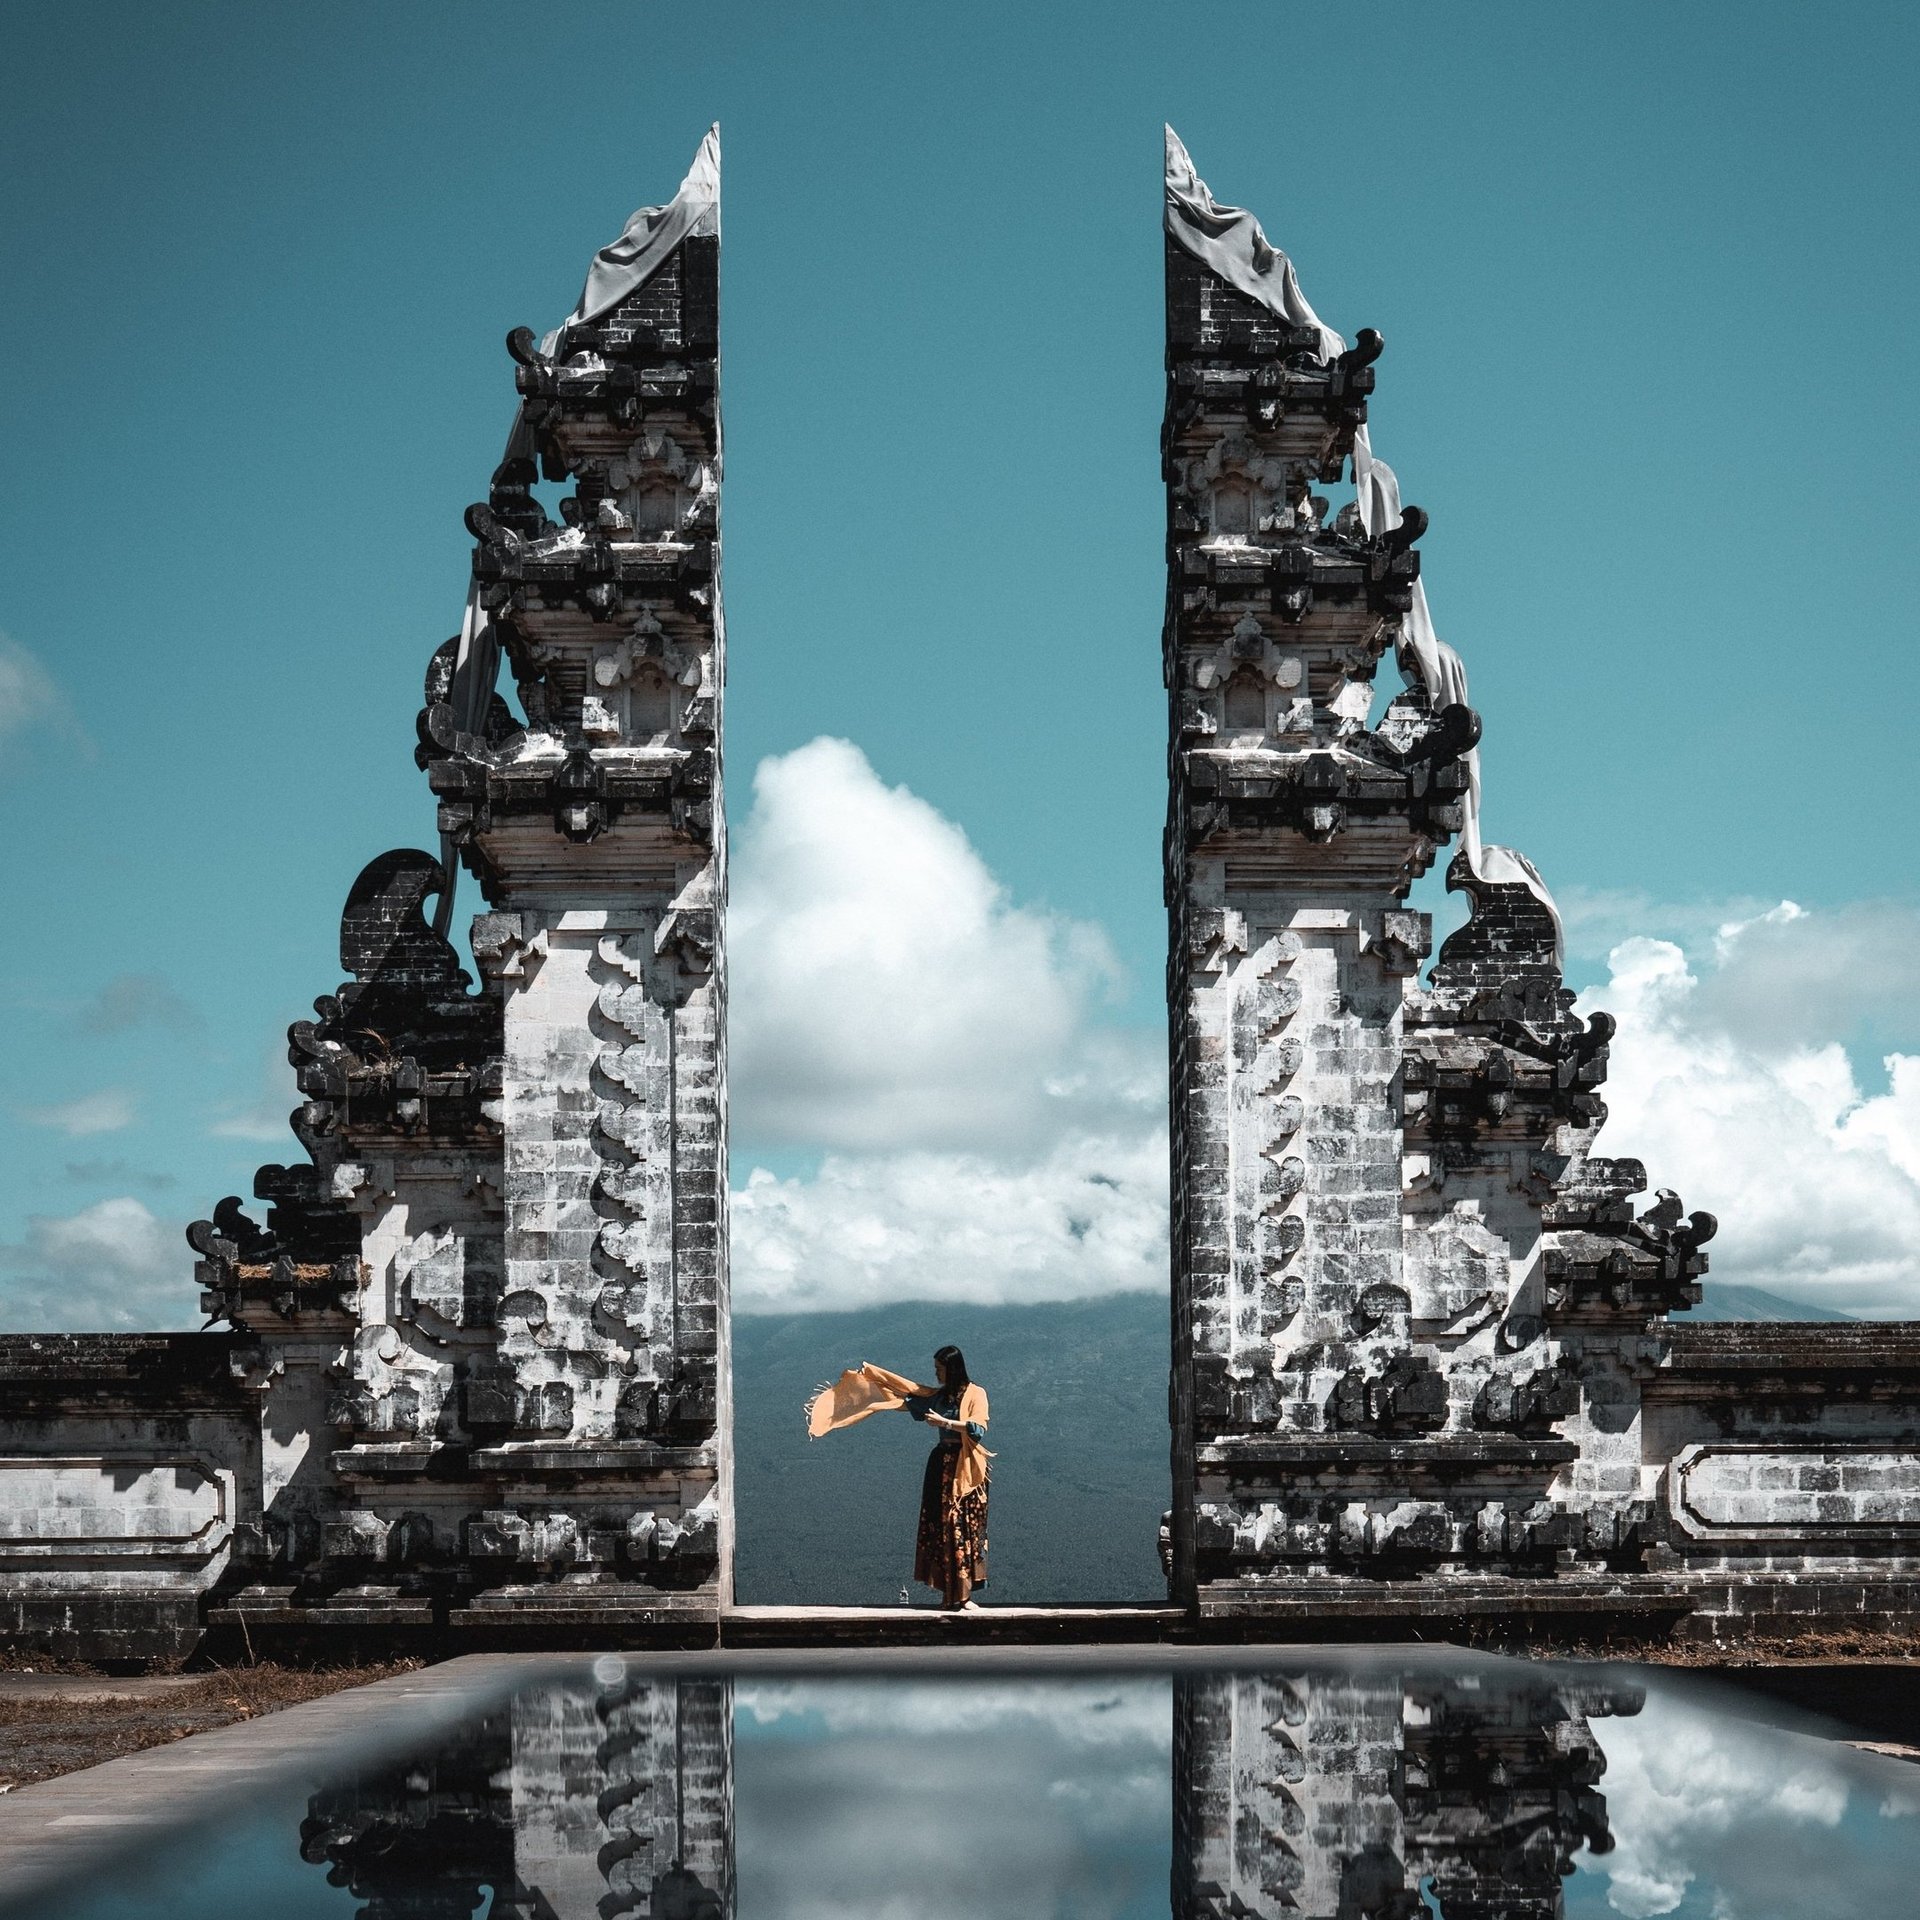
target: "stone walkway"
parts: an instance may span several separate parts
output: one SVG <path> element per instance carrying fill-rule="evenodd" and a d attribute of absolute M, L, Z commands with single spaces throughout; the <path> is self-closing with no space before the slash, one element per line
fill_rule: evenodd
<path fill-rule="evenodd" d="M 1162 1642 L 1180 1634 L 1188 1618 L 1182 1609 L 1152 1605 L 986 1606 L 951 1613 L 931 1604 L 893 1607 L 740 1605 L 727 1609 L 720 1617 L 720 1644 L 729 1651 L 766 1647 L 818 1648 L 846 1644 L 871 1649 L 890 1645 L 939 1646 L 973 1643 L 1112 1646 Z"/>

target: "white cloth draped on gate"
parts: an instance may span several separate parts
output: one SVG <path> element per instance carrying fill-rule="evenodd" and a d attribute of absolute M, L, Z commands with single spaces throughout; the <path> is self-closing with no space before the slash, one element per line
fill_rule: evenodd
<path fill-rule="evenodd" d="M 470 587 L 446 699 L 460 731 L 484 738 L 499 665 L 499 642 L 493 623 L 482 604 L 477 579 Z"/>
<path fill-rule="evenodd" d="M 1478 746 L 1464 756 L 1469 780 L 1463 807 L 1462 851 L 1469 873 L 1491 884 L 1522 884 L 1547 911 L 1554 925 L 1556 964 L 1564 964 L 1564 929 L 1559 910 L 1536 866 L 1518 850 L 1482 842 L 1480 822 L 1481 788 Z M 1433 623 L 1423 582 L 1416 578 L 1412 590 L 1412 608 L 1401 620 L 1401 652 L 1409 658 L 1435 712 L 1451 704 L 1469 705 L 1467 674 L 1458 652 L 1439 638 Z M 1403 518 L 1399 484 L 1392 468 L 1372 455 L 1368 427 L 1356 429 L 1352 460 L 1357 505 L 1363 527 L 1371 538 L 1398 526 Z"/>
<path fill-rule="evenodd" d="M 566 321 L 542 340 L 541 351 L 550 357 L 569 326 L 594 319 L 616 306 L 654 274 L 682 241 L 691 236 L 718 237 L 720 230 L 720 152 L 718 123 L 705 134 L 690 169 L 673 200 L 664 206 L 638 208 L 628 220 L 620 236 L 596 253 L 576 308 Z"/>
<path fill-rule="evenodd" d="M 709 128 L 674 199 L 666 205 L 640 208 L 630 216 L 620 236 L 595 254 L 573 314 L 541 340 L 541 353 L 551 357 L 569 327 L 601 316 L 646 283 L 686 237 L 719 235 L 720 145 L 718 123 Z M 446 698 L 459 731 L 483 739 L 499 668 L 500 646 L 496 627 L 482 604 L 477 578 L 470 587 Z M 444 835 L 441 848 L 444 881 L 434 919 L 443 936 L 450 926 L 456 870 L 455 849 Z M 535 459 L 533 434 L 524 403 L 515 414 L 502 462 Z"/>
<path fill-rule="evenodd" d="M 1271 245 L 1251 211 L 1219 205 L 1194 167 L 1186 148 L 1170 125 L 1165 128 L 1165 220 L 1167 233 L 1227 282 L 1295 327 L 1313 330 L 1319 335 L 1321 359 L 1330 360 L 1345 350 L 1341 336 L 1323 324 L 1302 293 L 1289 256 Z"/>
<path fill-rule="evenodd" d="M 1291 324 L 1318 333 L 1321 359 L 1329 362 L 1345 350 L 1343 338 L 1321 321 L 1303 294 L 1289 256 L 1269 242 L 1251 211 L 1219 205 L 1198 175 L 1187 149 L 1169 124 L 1165 130 L 1165 225 L 1169 235 L 1227 282 Z M 1556 963 L 1564 961 L 1564 932 L 1558 908 L 1534 864 L 1518 851 L 1481 841 L 1479 756 L 1477 746 L 1465 756 L 1469 782 L 1463 808 L 1462 849 L 1468 871 L 1486 883 L 1524 885 L 1549 913 L 1554 924 Z M 1414 581 L 1412 610 L 1401 621 L 1401 650 L 1421 682 L 1436 713 L 1450 704 L 1469 705 L 1467 676 L 1459 654 L 1436 635 L 1423 583 Z M 1368 430 L 1364 425 L 1355 434 L 1352 463 L 1358 513 L 1370 538 L 1400 525 L 1402 518 L 1399 484 L 1392 468 L 1372 455 Z"/>
<path fill-rule="evenodd" d="M 562 325 L 545 336 L 540 351 L 550 356 L 568 327 L 608 312 L 647 281 L 686 237 L 719 235 L 720 148 L 718 123 L 709 128 L 674 199 L 666 205 L 640 208 L 631 215 L 618 239 L 596 252 L 575 310 Z M 491 620 L 480 604 L 477 583 L 470 589 L 447 698 L 461 730 L 482 737 L 499 665 L 499 643 Z M 516 413 L 501 464 L 519 459 L 531 463 L 537 458 L 533 434 L 524 403 Z"/>

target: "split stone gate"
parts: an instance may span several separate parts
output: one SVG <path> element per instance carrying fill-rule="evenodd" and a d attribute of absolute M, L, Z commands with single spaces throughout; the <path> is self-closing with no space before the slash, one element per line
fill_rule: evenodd
<path fill-rule="evenodd" d="M 1172 783 L 1166 842 L 1174 1154 L 1168 1579 L 1195 1629 L 1242 1633 L 1490 1614 L 1621 1619 L 1718 1636 L 1789 1625 L 1905 1630 L 1920 1592 L 1920 1326 L 1687 1326 L 1714 1223 L 1596 1147 L 1611 1021 L 1573 1015 L 1551 897 L 1527 860 L 1479 836 L 1477 712 L 1427 610 L 1417 542 L 1427 523 L 1369 441 L 1380 336 L 1326 329 L 1249 213 L 1217 205 L 1170 134 L 1166 199 L 1168 583 L 1164 637 Z M 210 1625 L 611 1641 L 654 1633 L 710 1635 L 732 1600 L 727 1240 L 718 142 L 710 133 L 682 188 L 596 256 L 576 311 L 548 336 L 508 335 L 518 410 L 485 501 L 468 508 L 474 568 L 461 631 L 429 660 L 416 757 L 439 804 L 439 847 L 383 853 L 354 882 L 341 921 L 342 984 L 290 1029 L 302 1161 L 259 1170 L 260 1217 L 228 1199 L 189 1231 L 205 1310 L 221 1332 L 0 1339 L 0 1626 L 22 1642 L 98 1656 L 176 1657 Z M 1445 847 L 1471 915 L 1435 957 L 1407 891 Z M 459 872 L 479 887 L 471 980 L 448 939 Z M 1405 685 L 1382 706 L 1373 683 L 1391 654 Z M 1357 497 L 1336 513 L 1315 489 L 1348 477 Z M 571 482 L 555 524 L 533 489 Z"/>

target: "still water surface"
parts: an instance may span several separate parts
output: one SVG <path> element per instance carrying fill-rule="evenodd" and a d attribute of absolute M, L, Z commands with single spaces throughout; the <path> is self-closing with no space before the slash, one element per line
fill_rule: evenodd
<path fill-rule="evenodd" d="M 1547 1920 L 1556 1915 L 1792 1920 L 1920 1914 L 1920 1767 L 1752 1718 L 1754 1708 L 1653 1671 L 1353 1653 L 1284 1659 L 1272 1670 L 1032 1677 L 649 1675 L 643 1663 L 607 1658 L 477 1711 L 457 1736 L 409 1751 L 404 1727 L 381 1756 L 318 1761 L 311 1783 L 237 1806 L 222 1827 L 101 1868 L 88 1886 L 34 1904 L 37 1920 L 347 1920 L 724 1920 L 959 1920 L 1146 1920 L 1325 1916 L 1327 1920 Z"/>

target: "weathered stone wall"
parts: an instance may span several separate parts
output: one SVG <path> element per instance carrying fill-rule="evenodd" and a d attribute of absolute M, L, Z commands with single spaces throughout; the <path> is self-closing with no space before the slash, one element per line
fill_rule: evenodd
<path fill-rule="evenodd" d="M 20 1648 L 74 1646 L 79 1633 L 95 1658 L 144 1662 L 178 1660 L 199 1640 L 204 1600 L 255 1547 L 263 1502 L 258 1437 L 263 1376 L 258 1349 L 232 1334 L 191 1335 L 9 1336 L 0 1339 L 0 1638 Z"/>

